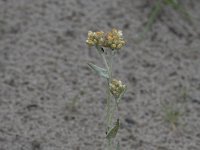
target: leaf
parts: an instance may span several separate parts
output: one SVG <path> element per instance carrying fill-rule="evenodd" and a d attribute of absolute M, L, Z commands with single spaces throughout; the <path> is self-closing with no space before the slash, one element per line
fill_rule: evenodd
<path fill-rule="evenodd" d="M 103 68 L 97 66 L 91 63 L 88 63 L 89 67 L 93 70 L 100 76 L 108 79 L 109 77 L 107 70 Z"/>
<path fill-rule="evenodd" d="M 116 122 L 114 127 L 109 131 L 106 137 L 108 139 L 115 138 L 119 128 L 120 124 L 119 123 L 119 119 L 117 119 L 117 122 Z"/>
<path fill-rule="evenodd" d="M 121 93 L 117 99 L 117 101 L 116 99 L 117 105 L 118 105 L 121 100 L 127 89 L 127 85 L 124 89 L 123 93 L 122 91 Z"/>

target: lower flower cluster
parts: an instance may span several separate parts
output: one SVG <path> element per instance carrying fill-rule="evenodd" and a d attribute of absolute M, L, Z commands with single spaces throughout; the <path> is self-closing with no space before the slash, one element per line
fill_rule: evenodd
<path fill-rule="evenodd" d="M 122 82 L 119 80 L 113 79 L 110 84 L 109 87 L 110 85 L 110 91 L 114 97 L 118 98 L 124 91 L 126 87 L 123 83 L 122 85 Z"/>

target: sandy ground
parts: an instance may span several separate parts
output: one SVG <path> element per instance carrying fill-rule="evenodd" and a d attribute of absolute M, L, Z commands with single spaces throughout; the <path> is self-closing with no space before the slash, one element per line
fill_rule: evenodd
<path fill-rule="evenodd" d="M 184 5 L 193 18 L 193 25 L 184 20 L 174 11 L 168 7 L 164 10 L 144 40 L 138 44 L 136 39 L 144 27 L 151 8 L 147 2 L 151 3 L 150 0 L 45 0 L 0 0 L 0 150 L 104 150 L 105 138 L 104 118 L 105 100 L 104 80 L 93 74 L 87 66 L 87 62 L 93 62 L 101 66 L 103 65 L 94 49 L 89 49 L 85 43 L 88 30 L 109 30 L 113 27 L 123 30 L 127 45 L 115 59 L 114 74 L 128 85 L 128 90 L 120 106 L 120 119 L 122 123 L 118 136 L 122 150 L 200 150 L 200 16 L 200 0 L 182 0 Z M 163 118 L 164 112 L 162 106 L 167 103 L 172 103 L 182 114 L 178 121 L 177 129 L 173 131 L 169 123 L 165 122 Z"/>

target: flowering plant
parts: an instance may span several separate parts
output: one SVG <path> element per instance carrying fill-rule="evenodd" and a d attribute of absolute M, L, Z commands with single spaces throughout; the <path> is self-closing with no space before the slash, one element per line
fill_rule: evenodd
<path fill-rule="evenodd" d="M 113 150 L 114 139 L 115 139 L 117 133 L 120 126 L 120 122 L 119 117 L 117 114 L 117 118 L 115 122 L 113 121 L 114 119 L 114 114 L 116 113 L 118 114 L 118 107 L 119 103 L 127 88 L 122 82 L 122 81 L 115 79 L 113 79 L 112 74 L 112 63 L 113 57 L 116 53 L 116 51 L 119 51 L 125 44 L 125 42 L 122 36 L 123 36 L 122 32 L 123 31 L 115 29 L 111 29 L 113 30 L 105 34 L 103 31 L 94 32 L 90 31 L 88 33 L 88 37 L 86 41 L 86 42 L 90 47 L 94 46 L 99 54 L 100 54 L 102 58 L 106 68 L 102 68 L 95 65 L 91 63 L 88 63 L 91 69 L 95 71 L 98 75 L 106 79 L 107 81 L 107 93 L 106 114 L 106 132 L 107 146 L 108 150 Z M 116 147 L 116 150 L 119 150 L 119 142 Z M 107 51 L 105 53 L 105 47 Z"/>

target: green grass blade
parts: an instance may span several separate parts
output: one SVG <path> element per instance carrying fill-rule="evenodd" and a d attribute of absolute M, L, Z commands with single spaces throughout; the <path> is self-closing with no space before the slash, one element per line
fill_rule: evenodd
<path fill-rule="evenodd" d="M 162 5 L 160 0 L 158 0 L 155 7 L 153 8 L 150 16 L 148 20 L 148 22 L 143 31 L 141 35 L 141 39 L 143 39 L 145 34 L 148 32 L 155 20 L 157 16 L 160 12 L 162 8 Z"/>

